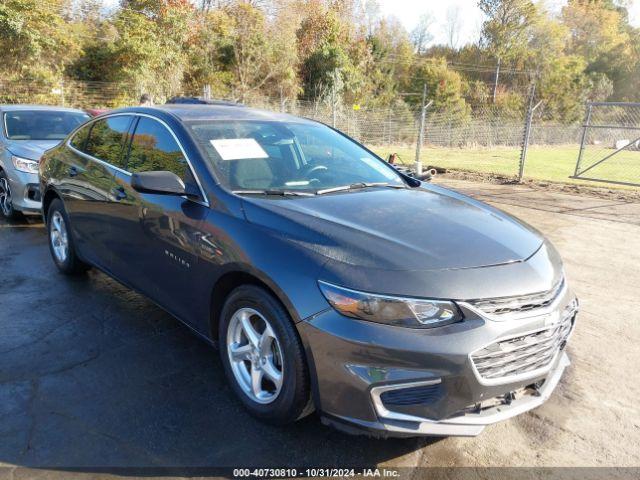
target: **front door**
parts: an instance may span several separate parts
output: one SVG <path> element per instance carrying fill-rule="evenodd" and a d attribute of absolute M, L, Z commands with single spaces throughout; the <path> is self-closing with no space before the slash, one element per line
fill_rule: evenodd
<path fill-rule="evenodd" d="M 203 201 L 196 201 L 179 196 L 142 193 L 133 190 L 130 182 L 132 173 L 150 171 L 170 171 L 177 174 L 188 185 L 193 185 L 197 190 L 197 185 L 184 155 L 176 139 L 167 126 L 152 117 L 140 116 L 129 147 L 126 170 L 130 173 L 116 172 L 115 189 L 119 193 L 112 222 L 111 243 L 114 273 L 153 299 L 176 316 L 197 328 L 198 319 L 193 318 L 193 307 L 201 294 L 197 279 L 200 225 L 208 210 Z"/>

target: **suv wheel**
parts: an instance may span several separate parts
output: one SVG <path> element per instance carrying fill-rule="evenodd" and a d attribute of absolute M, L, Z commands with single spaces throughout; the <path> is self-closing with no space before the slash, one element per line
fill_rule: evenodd
<path fill-rule="evenodd" d="M 309 377 L 302 345 L 289 315 L 275 298 L 262 288 L 251 285 L 237 287 L 228 297 L 222 311 L 219 333 L 220 351 L 225 371 L 234 391 L 251 414 L 269 423 L 282 424 L 292 422 L 310 413 Z"/>
<path fill-rule="evenodd" d="M 19 212 L 14 209 L 12 201 L 12 196 L 9 181 L 4 171 L 0 170 L 0 212 L 6 219 L 13 220 L 19 217 Z"/>
<path fill-rule="evenodd" d="M 65 274 L 76 274 L 81 273 L 89 269 L 89 265 L 81 261 L 77 256 L 72 236 L 69 227 L 69 221 L 62 202 L 58 199 L 54 199 L 51 204 L 47 213 L 47 225 L 50 251 L 55 264 L 60 271 Z"/>

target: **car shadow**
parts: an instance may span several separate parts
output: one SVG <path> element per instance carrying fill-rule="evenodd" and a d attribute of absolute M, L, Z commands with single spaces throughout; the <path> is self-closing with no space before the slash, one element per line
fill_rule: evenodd
<path fill-rule="evenodd" d="M 0 263 L 5 279 L 15 279 L 10 288 L 0 289 L 0 327 L 3 331 L 0 342 L 0 462 L 24 467 L 93 472 L 119 472 L 123 468 L 141 468 L 139 474 L 144 476 L 147 468 L 173 467 L 173 475 L 188 467 L 289 466 L 371 466 L 412 453 L 436 439 L 380 439 L 347 435 L 323 425 L 315 414 L 285 428 L 263 424 L 246 413 L 226 382 L 217 351 L 194 336 L 190 331 L 154 304 L 99 272 L 92 271 L 83 277 L 70 279 L 57 273 L 50 258 L 42 225 L 38 228 L 0 229 Z"/>

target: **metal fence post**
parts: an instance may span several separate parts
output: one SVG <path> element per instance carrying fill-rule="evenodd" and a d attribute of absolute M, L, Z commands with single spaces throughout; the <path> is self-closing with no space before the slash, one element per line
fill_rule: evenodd
<path fill-rule="evenodd" d="M 522 182 L 524 174 L 524 171 L 530 138 L 533 117 L 533 113 L 539 104 L 535 106 L 533 104 L 535 96 L 535 83 L 532 83 L 530 89 L 529 99 L 527 112 L 525 121 L 525 125 L 519 165 L 518 182 Z"/>
<path fill-rule="evenodd" d="M 422 163 L 420 157 L 421 149 L 424 139 L 424 130 L 426 115 L 426 110 L 427 106 L 426 103 L 427 87 L 426 82 L 423 87 L 423 91 L 420 122 L 419 132 L 416 149 L 415 166 L 415 170 L 417 175 L 422 175 Z"/>
<path fill-rule="evenodd" d="M 206 100 L 210 100 L 211 98 L 211 85 L 209 84 L 207 84 L 203 86 L 203 98 Z"/>
<path fill-rule="evenodd" d="M 579 175 L 581 163 L 585 146 L 587 135 L 588 130 L 590 123 L 592 111 L 592 105 L 590 102 L 587 107 L 587 112 L 585 116 L 585 119 L 583 127 L 583 131 L 581 136 L 581 140 L 579 153 L 574 173 L 574 177 L 575 176 Z"/>

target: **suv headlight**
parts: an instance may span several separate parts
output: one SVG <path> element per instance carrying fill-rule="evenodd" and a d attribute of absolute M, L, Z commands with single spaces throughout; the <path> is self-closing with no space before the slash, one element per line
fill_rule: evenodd
<path fill-rule="evenodd" d="M 15 156 L 12 156 L 12 161 L 15 168 L 20 171 L 27 173 L 38 173 L 38 168 L 39 162 L 37 161 L 27 159 Z"/>
<path fill-rule="evenodd" d="M 431 328 L 446 325 L 462 320 L 462 315 L 456 305 L 450 301 L 423 299 L 414 299 L 361 292 L 319 281 L 319 286 L 323 294 L 332 307 L 345 316 L 386 324 L 415 328 Z"/>

